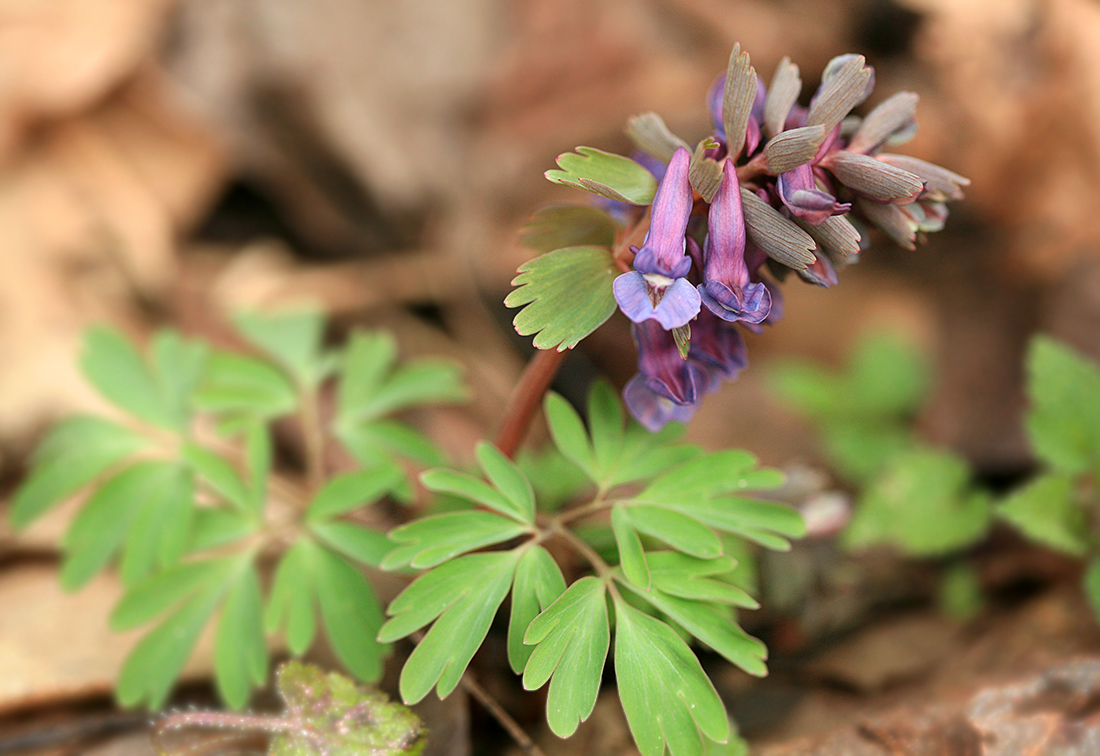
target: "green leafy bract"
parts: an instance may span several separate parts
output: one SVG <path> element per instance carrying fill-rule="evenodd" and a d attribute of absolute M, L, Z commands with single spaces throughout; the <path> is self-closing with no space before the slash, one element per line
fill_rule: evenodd
<path fill-rule="evenodd" d="M 662 756 L 666 748 L 674 756 L 703 756 L 705 738 L 718 742 L 726 742 L 730 735 L 729 723 L 721 701 L 695 656 L 675 631 L 666 624 L 641 612 L 620 599 L 616 599 L 615 671 L 620 698 L 636 743 L 642 756 Z"/>
<path fill-rule="evenodd" d="M 612 282 L 619 272 L 607 246 L 575 246 L 558 249 L 535 258 L 521 265 L 512 283 L 515 288 L 504 300 L 507 307 L 524 307 L 512 320 L 516 331 L 523 336 L 535 335 L 533 343 L 536 348 L 545 350 L 555 348 L 559 351 L 573 348 L 609 318 L 617 306 L 612 289 Z"/>
<path fill-rule="evenodd" d="M 989 494 L 971 488 L 969 469 L 964 460 L 946 451 L 917 449 L 901 453 L 893 459 L 887 471 L 862 494 L 859 507 L 844 537 L 845 545 L 856 550 L 880 542 L 895 544 L 911 555 L 928 556 L 943 554 L 970 544 L 985 536 L 991 513 Z"/>
<path fill-rule="evenodd" d="M 571 186 L 614 200 L 642 206 L 652 203 L 657 187 L 657 180 L 648 169 L 628 158 L 594 148 L 581 146 L 576 148 L 576 153 L 566 153 L 559 155 L 556 161 L 560 169 L 547 171 L 545 175 L 550 182 Z"/>
<path fill-rule="evenodd" d="M 537 211 L 522 229 L 521 240 L 523 244 L 541 254 L 568 247 L 588 246 L 611 247 L 615 242 L 616 230 L 614 222 L 603 210 L 587 205 L 563 205 L 546 207 Z"/>
<path fill-rule="evenodd" d="M 523 671 L 523 684 L 526 690 L 535 690 L 551 680 L 547 701 L 547 721 L 552 731 L 561 738 L 572 736 L 581 721 L 586 720 L 594 708 L 610 642 L 609 620 L 605 585 L 594 577 L 586 576 L 577 581 L 531 622 L 524 637 L 524 644 L 536 645 Z"/>
<path fill-rule="evenodd" d="M 411 654 L 402 670 L 399 683 L 402 699 L 409 704 L 418 702 L 435 686 L 441 699 L 450 694 L 458 684 L 467 666 L 488 632 L 489 626 L 513 581 L 514 572 L 522 553 L 518 550 L 471 554 L 447 562 L 421 576 L 392 601 L 388 609 L 391 617 L 377 635 L 383 643 L 407 636 L 434 621 L 433 625 Z"/>

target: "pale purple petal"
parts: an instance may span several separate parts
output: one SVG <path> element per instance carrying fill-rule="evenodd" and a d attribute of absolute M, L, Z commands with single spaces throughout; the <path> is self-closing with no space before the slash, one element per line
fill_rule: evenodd
<path fill-rule="evenodd" d="M 622 311 L 632 322 L 639 323 L 648 320 L 655 320 L 667 331 L 687 324 L 698 315 L 701 307 L 701 298 L 698 291 L 684 278 L 677 279 L 664 289 L 656 289 L 649 284 L 641 273 L 630 271 L 617 277 L 613 283 L 613 293 Z M 655 298 L 658 304 L 653 304 Z"/>
<path fill-rule="evenodd" d="M 840 203 L 831 195 L 816 188 L 812 167 L 808 163 L 779 175 L 777 188 L 780 199 L 791 213 L 815 225 L 834 215 L 846 213 L 852 206 L 848 203 Z"/>
<path fill-rule="evenodd" d="M 761 323 L 769 314 L 771 307 L 771 295 L 767 286 L 762 282 L 748 283 L 741 287 L 731 287 L 719 281 L 712 281 L 698 287 L 703 303 L 711 313 L 725 321 L 732 322 L 740 321 L 753 324 Z"/>
<path fill-rule="evenodd" d="M 649 389 L 643 376 L 637 373 L 628 383 L 623 392 L 623 397 L 629 412 L 641 425 L 651 432 L 659 432 L 669 421 L 687 423 L 698 409 L 698 404 L 679 405 Z"/>
<path fill-rule="evenodd" d="M 640 322 L 652 316 L 653 307 L 648 295 L 648 289 L 643 275 L 636 271 L 630 271 L 619 276 L 613 281 L 613 292 L 616 300 L 624 314 L 633 322 Z"/>

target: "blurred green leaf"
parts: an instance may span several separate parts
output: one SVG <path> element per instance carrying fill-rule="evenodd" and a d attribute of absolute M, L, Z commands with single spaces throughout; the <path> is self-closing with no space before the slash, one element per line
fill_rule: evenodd
<path fill-rule="evenodd" d="M 549 727 L 559 737 L 568 738 L 575 732 L 580 722 L 587 719 L 594 708 L 610 643 L 610 634 L 605 585 L 591 575 L 576 581 L 531 623 L 524 636 L 524 643 L 535 645 L 523 673 L 523 685 L 526 690 L 536 690 L 550 680 L 546 711 Z"/>
<path fill-rule="evenodd" d="M 324 547 L 316 547 L 312 553 L 315 585 L 323 623 L 330 644 L 338 659 L 357 678 L 366 682 L 376 681 L 381 676 L 383 662 L 389 647 L 376 640 L 383 621 L 383 613 L 377 597 L 364 576 L 341 557 Z"/>
<path fill-rule="evenodd" d="M 189 441 L 182 447 L 182 457 L 219 498 L 244 512 L 253 512 L 252 507 L 254 500 L 247 486 L 238 471 L 224 457 L 209 449 Z"/>
<path fill-rule="evenodd" d="M 611 199 L 637 205 L 649 205 L 653 200 L 657 186 L 657 179 L 648 170 L 631 159 L 594 148 L 581 146 L 576 148 L 576 153 L 566 153 L 559 155 L 556 161 L 561 170 L 548 170 L 545 175 L 551 182 L 575 187 Z"/>
<path fill-rule="evenodd" d="M 512 582 L 522 550 L 470 554 L 445 563 L 418 578 L 389 604 L 390 617 L 379 633 L 379 640 L 392 641 L 404 637 L 434 621 L 433 626 L 415 648 L 403 667 L 399 683 L 402 699 L 408 704 L 419 702 L 435 684 L 438 696 L 444 698 L 453 691 L 473 656 L 485 638 L 490 625 Z"/>
<path fill-rule="evenodd" d="M 215 639 L 214 659 L 217 688 L 223 700 L 233 709 L 240 709 L 249 701 L 252 687 L 264 684 L 267 676 L 268 661 L 266 644 L 262 624 L 263 607 L 260 580 L 254 566 L 250 565 L 238 575 L 229 590 L 222 608 Z"/>
<path fill-rule="evenodd" d="M 983 601 L 980 582 L 976 570 L 968 564 L 960 561 L 952 565 L 941 575 L 938 592 L 938 603 L 941 610 L 948 617 L 961 622 L 966 622 L 974 618 L 982 609 Z"/>
<path fill-rule="evenodd" d="M 1010 522 L 1027 537 L 1044 545 L 1071 555 L 1081 557 L 1089 551 L 1088 529 L 1085 514 L 1078 502 L 1076 492 L 1077 481 L 1075 477 L 1056 473 L 1049 473 L 1038 477 L 1012 492 L 997 508 L 997 514 Z"/>
<path fill-rule="evenodd" d="M 537 211 L 521 230 L 521 241 L 523 245 L 541 254 L 568 247 L 583 246 L 611 247 L 615 242 L 616 230 L 614 222 L 603 210 L 587 205 L 561 205 L 545 207 Z"/>
<path fill-rule="evenodd" d="M 306 521 L 312 523 L 341 516 L 377 501 L 394 488 L 404 477 L 404 471 L 393 463 L 377 467 L 341 474 L 329 479 L 312 500 L 306 514 Z"/>
<path fill-rule="evenodd" d="M 202 343 L 183 339 L 176 331 L 162 330 L 155 335 L 151 344 L 152 362 L 165 406 L 175 428 L 184 430 L 188 427 L 193 394 L 202 377 L 209 347 Z"/>
<path fill-rule="evenodd" d="M 263 525 L 258 519 L 241 510 L 205 507 L 196 507 L 193 513 L 191 531 L 191 538 L 187 551 L 199 552 L 217 548 L 231 542 L 240 540 L 256 532 Z"/>
<path fill-rule="evenodd" d="M 1026 428 L 1036 454 L 1054 469 L 1069 473 L 1078 473 L 1095 470 L 1100 464 L 1100 368 L 1068 347 L 1044 336 L 1038 336 L 1032 340 L 1027 356 L 1028 394 L 1031 405 L 1026 420 Z"/>
<path fill-rule="evenodd" d="M 241 557 L 235 556 L 199 560 L 178 564 L 156 574 L 127 590 L 110 615 L 109 624 L 112 630 L 121 632 L 146 624 L 186 599 L 200 593 L 207 593 L 227 583 L 241 568 Z"/>
<path fill-rule="evenodd" d="M 181 430 L 178 421 L 149 366 L 131 342 L 118 331 L 102 327 L 94 327 L 86 332 L 81 364 L 82 372 L 104 398 L 150 425 L 172 431 Z"/>
<path fill-rule="evenodd" d="M 567 589 L 559 567 L 550 554 L 542 546 L 534 546 L 523 555 L 516 569 L 513 585 L 507 644 L 507 649 L 510 666 L 517 675 L 522 673 L 534 647 L 524 645 L 524 635 L 532 620 L 558 598 Z"/>
<path fill-rule="evenodd" d="M 574 347 L 609 318 L 617 306 L 612 291 L 612 282 L 619 272 L 608 248 L 595 246 L 580 246 L 559 249 L 540 256 L 521 265 L 512 283 L 515 288 L 507 296 L 504 303 L 509 308 L 524 307 L 512 320 L 516 331 L 523 336 L 535 335 L 533 343 L 536 348 L 546 350 L 555 348 L 560 352 Z"/>
<path fill-rule="evenodd" d="M 722 702 L 690 649 L 668 625 L 634 608 L 621 599 L 615 598 L 616 627 L 614 660 L 618 691 L 632 733 L 642 756 L 663 756 L 666 747 L 672 756 L 701 756 L 704 745 L 703 737 L 724 743 L 730 735 L 729 723 Z"/>
<path fill-rule="evenodd" d="M 310 529 L 320 540 L 333 549 L 356 562 L 379 569 L 385 557 L 392 549 L 392 544 L 385 534 L 362 526 L 347 522 L 335 522 L 328 521 L 310 523 Z"/>
<path fill-rule="evenodd" d="M 1096 619 L 1100 623 L 1100 558 L 1094 558 L 1088 563 L 1083 576 L 1083 586 L 1086 597 Z"/>
<path fill-rule="evenodd" d="M 272 313 L 242 312 L 234 315 L 234 324 L 242 336 L 278 363 L 299 385 L 309 388 L 315 387 L 324 376 L 324 362 L 321 350 L 325 327 L 324 315 L 318 311 L 303 310 L 296 312 Z"/>
<path fill-rule="evenodd" d="M 316 615 L 314 607 L 315 590 L 311 562 L 314 546 L 307 541 L 302 540 L 293 545 L 282 557 L 275 571 L 266 609 L 264 613 L 264 626 L 267 632 L 272 633 L 285 625 L 287 645 L 292 654 L 299 656 L 305 653 L 313 643 L 316 631 Z"/>
<path fill-rule="evenodd" d="M 14 528 L 21 529 L 117 463 L 147 446 L 148 441 L 137 433 L 106 419 L 87 416 L 75 416 L 62 421 L 51 430 L 34 454 L 33 467 L 14 495 L 10 517 Z"/>
<path fill-rule="evenodd" d="M 299 401 L 298 392 L 286 376 L 270 364 L 258 359 L 242 355 L 215 351 L 207 360 L 203 378 L 194 395 L 195 406 L 200 410 L 217 414 L 241 414 L 262 419 L 271 419 L 291 414 L 297 409 Z"/>
<path fill-rule="evenodd" d="M 962 548 L 984 537 L 989 525 L 991 510 L 988 494 L 973 489 L 970 484 L 970 471 L 965 461 L 946 451 L 918 449 L 897 455 L 886 472 L 862 493 L 858 509 L 842 540 L 849 549 L 859 549 L 878 543 L 890 543 L 915 556 L 934 556 Z"/>
<path fill-rule="evenodd" d="M 556 393 L 548 392 L 544 400 L 544 409 L 552 438 L 557 449 L 564 457 L 575 464 L 594 484 L 599 482 L 593 449 L 581 417 L 565 399 Z"/>
<path fill-rule="evenodd" d="M 133 585 L 157 570 L 172 566 L 183 556 L 191 539 L 191 526 L 194 509 L 194 483 L 189 471 L 181 465 L 166 462 L 167 467 L 148 491 L 130 523 L 124 546 L 119 572 L 125 585 Z"/>
<path fill-rule="evenodd" d="M 123 664 L 116 687 L 116 695 L 123 706 L 131 707 L 143 702 L 153 710 L 162 707 L 174 682 L 178 677 L 191 653 L 203 628 L 210 619 L 224 592 L 225 585 L 217 584 L 209 585 L 188 600 L 158 626 L 143 637 Z"/>
<path fill-rule="evenodd" d="M 136 462 L 108 480 L 92 495 L 76 517 L 66 534 L 63 543 L 65 555 L 61 570 L 61 583 L 68 590 L 74 590 L 84 585 L 107 565 L 124 541 L 138 513 L 146 506 L 156 507 L 180 475 L 178 466 L 170 461 L 148 461 Z M 130 583 L 143 576 L 138 569 L 130 574 Z"/>
<path fill-rule="evenodd" d="M 591 490 L 589 479 L 579 467 L 560 453 L 557 447 L 550 445 L 534 453 L 526 448 L 520 450 L 516 460 L 518 466 L 532 486 L 539 508 L 543 511 L 556 511 L 564 505 L 578 500 L 583 493 Z"/>

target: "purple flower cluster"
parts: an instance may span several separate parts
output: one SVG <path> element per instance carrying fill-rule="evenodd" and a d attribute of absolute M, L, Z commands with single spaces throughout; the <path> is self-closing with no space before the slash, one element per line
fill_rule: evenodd
<path fill-rule="evenodd" d="M 870 95 L 875 76 L 861 56 L 845 55 L 831 60 L 808 107 L 796 105 L 801 88 L 798 70 L 787 58 L 780 63 L 770 87 L 765 86 L 736 47 L 727 74 L 720 78 L 707 96 L 716 131 L 692 152 L 651 113 L 646 118 L 661 126 L 635 142 L 648 157 L 664 158 L 655 173 L 660 179 L 650 210 L 649 231 L 634 256 L 633 269 L 615 279 L 613 289 L 618 306 L 631 321 L 639 353 L 638 372 L 625 388 L 624 398 L 635 419 L 653 431 L 672 421 L 686 421 L 694 414 L 702 397 L 735 377 L 747 365 L 746 348 L 738 326 L 754 331 L 780 317 L 781 300 L 776 281 L 794 269 L 804 280 L 826 287 L 837 283 L 837 269 L 856 260 L 865 243 L 867 223 L 881 229 L 896 242 L 911 249 L 923 233 L 941 229 L 947 214 L 945 202 L 960 199 L 967 179 L 938 166 L 911 157 L 881 153 L 883 146 L 903 142 L 915 133 L 916 94 L 903 92 L 887 99 L 861 119 L 849 113 Z"/>

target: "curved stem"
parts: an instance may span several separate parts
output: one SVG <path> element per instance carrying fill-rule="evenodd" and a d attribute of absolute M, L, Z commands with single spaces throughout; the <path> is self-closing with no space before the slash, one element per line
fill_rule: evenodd
<path fill-rule="evenodd" d="M 504 416 L 495 438 L 495 444 L 504 455 L 512 459 L 529 431 L 531 423 L 544 395 L 556 376 L 569 350 L 559 351 L 551 349 L 538 352 L 527 365 L 506 406 Z"/>
<path fill-rule="evenodd" d="M 301 391 L 301 401 L 300 420 L 302 428 L 302 435 L 305 448 L 307 483 L 311 497 L 315 495 L 325 482 L 325 437 L 321 422 L 318 395 L 316 390 L 309 389 Z"/>

